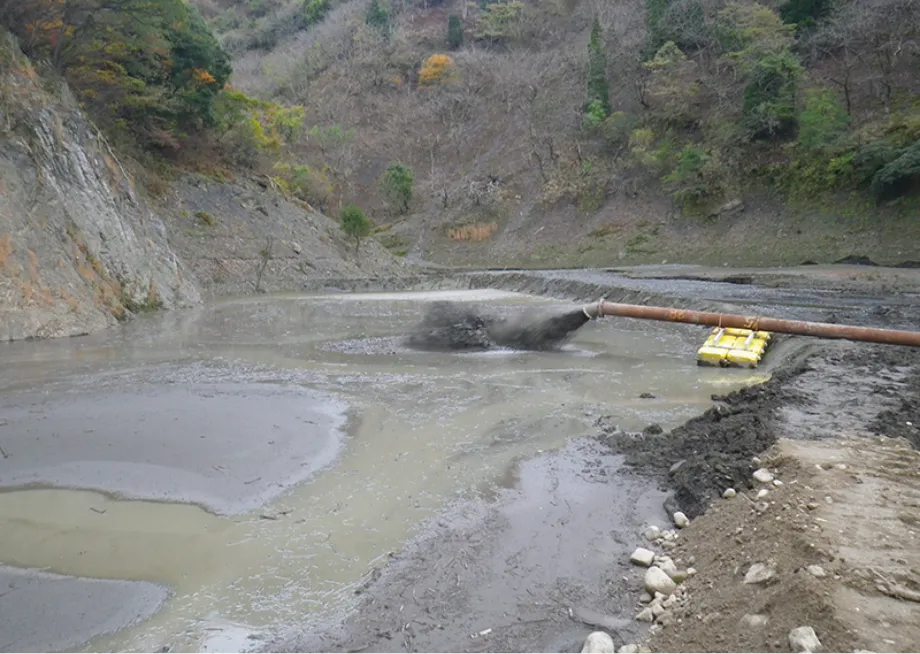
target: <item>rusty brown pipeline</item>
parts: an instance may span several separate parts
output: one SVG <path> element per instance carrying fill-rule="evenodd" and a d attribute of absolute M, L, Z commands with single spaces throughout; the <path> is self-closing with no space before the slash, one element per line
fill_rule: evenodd
<path fill-rule="evenodd" d="M 907 346 L 920 347 L 920 332 L 883 329 L 813 322 L 786 320 L 763 317 L 750 317 L 738 314 L 729 314 L 616 303 L 602 301 L 598 303 L 586 306 L 584 310 L 586 314 L 592 313 L 598 317 L 612 316 L 732 328 L 793 334 L 831 339 L 841 339 Z"/>

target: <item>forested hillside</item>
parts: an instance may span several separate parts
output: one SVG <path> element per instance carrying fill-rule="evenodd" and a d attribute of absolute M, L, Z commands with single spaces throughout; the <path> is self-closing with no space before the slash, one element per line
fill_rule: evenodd
<path fill-rule="evenodd" d="M 356 241 L 367 231 L 366 212 L 377 226 L 375 236 L 397 254 L 419 255 L 444 263 L 563 265 L 698 259 L 739 263 L 787 263 L 863 252 L 891 263 L 920 256 L 920 202 L 920 0 L 621 0 L 441 1 L 345 0 L 164 0 L 0 0 L 0 20 L 18 36 L 25 49 L 68 81 L 83 103 L 125 147 L 135 148 L 151 188 L 162 187 L 175 167 L 202 170 L 220 179 L 245 171 L 326 214 L 361 216 L 352 229 Z"/>
<path fill-rule="evenodd" d="M 305 107 L 306 132 L 277 170 L 300 165 L 296 192 L 327 209 L 354 200 L 394 227 L 379 237 L 400 253 L 412 249 L 445 260 L 551 261 L 564 251 L 571 262 L 638 260 L 666 251 L 665 232 L 676 238 L 688 225 L 711 230 L 707 216 L 720 215 L 723 222 L 743 208 L 749 221 L 799 222 L 792 215 L 810 216 L 822 244 L 855 233 L 874 235 L 851 246 L 882 247 L 879 231 L 915 211 L 920 155 L 920 4 L 914 0 L 788 0 L 784 2 L 685 0 L 441 2 L 298 0 L 195 0 L 235 60 L 234 85 L 256 97 Z M 392 184 L 395 164 L 398 179 L 411 181 L 411 202 Z"/>

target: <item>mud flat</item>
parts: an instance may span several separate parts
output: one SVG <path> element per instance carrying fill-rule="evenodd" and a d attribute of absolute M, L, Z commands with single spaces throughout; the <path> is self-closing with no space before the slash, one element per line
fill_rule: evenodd
<path fill-rule="evenodd" d="M 446 293 L 293 294 L 230 299 L 187 311 L 148 316 L 113 332 L 71 340 L 13 343 L 1 351 L 0 562 L 22 569 L 51 572 L 75 580 L 117 581 L 135 595 L 113 594 L 110 601 L 136 608 L 117 628 L 73 602 L 58 603 L 45 585 L 46 605 L 70 618 L 86 614 L 80 631 L 60 640 L 40 612 L 11 625 L 8 640 L 50 649 L 95 635 L 82 649 L 94 651 L 225 651 L 261 647 L 266 637 L 349 614 L 370 571 L 430 527 L 429 519 L 457 527 L 454 503 L 463 498 L 495 517 L 482 538 L 499 533 L 498 525 L 511 524 L 518 546 L 493 562 L 496 575 L 519 549 L 524 562 L 508 574 L 527 572 L 510 593 L 496 586 L 496 596 L 479 604 L 477 621 L 494 623 L 534 590 L 530 574 L 541 575 L 549 597 L 559 596 L 557 563 L 567 559 L 575 590 L 602 565 L 620 566 L 619 531 L 661 515 L 662 494 L 644 480 L 621 479 L 622 457 L 604 454 L 593 439 L 599 414 L 614 412 L 626 427 L 637 429 L 651 420 L 674 427 L 707 407 L 710 395 L 762 379 L 764 371 L 699 369 L 686 357 L 698 340 L 698 332 L 664 325 L 632 330 L 608 321 L 589 324 L 559 351 L 426 352 L 406 347 L 401 342 L 432 301 L 446 299 L 489 304 L 497 315 L 517 316 L 526 311 L 570 312 L 572 304 L 510 292 L 456 290 Z M 575 550 L 559 527 L 570 505 L 587 509 L 572 526 L 583 538 Z M 591 595 L 606 598 L 614 577 L 592 586 Z M 443 561 L 454 578 L 469 560 Z M 149 584 L 170 591 L 164 602 L 149 594 Z M 585 601 L 581 608 L 604 612 L 617 608 Z M 557 459 L 527 463 L 532 457 L 562 450 Z M 594 479 L 582 480 L 580 472 L 596 459 Z M 16 592 L 0 597 L 0 612 L 16 601 Z M 581 624 L 570 624 L 571 643 L 580 639 Z M 95 584 L 97 597 L 116 585 Z M 465 533 L 457 532 L 454 542 L 471 545 Z M 580 449 L 569 450 L 568 442 L 581 436 Z M 612 486 L 598 481 L 617 476 Z"/>
<path fill-rule="evenodd" d="M 904 348 L 790 338 L 799 345 L 767 383 L 713 396 L 713 408 L 673 429 L 623 430 L 614 417 L 599 420 L 595 446 L 572 440 L 563 452 L 541 455 L 521 466 L 526 471 L 550 468 L 561 458 L 589 470 L 598 456 L 610 482 L 595 478 L 588 501 L 572 502 L 572 496 L 556 489 L 555 502 L 535 500 L 530 520 L 530 544 L 520 545 L 520 531 L 505 518 L 528 494 L 502 496 L 467 521 L 438 525 L 381 569 L 370 571 L 356 612 L 332 627 L 310 629 L 273 641 L 271 650 L 297 651 L 580 651 L 589 632 L 606 631 L 621 651 L 802 651 L 802 634 L 814 633 L 822 651 L 914 651 L 920 639 L 920 546 L 920 430 L 920 352 Z M 811 320 L 845 320 L 891 327 L 909 327 L 918 314 L 915 298 L 899 298 L 894 308 L 840 295 L 834 307 L 827 307 L 831 294 L 793 308 L 792 314 Z M 652 548 L 656 563 L 666 557 L 679 572 L 679 594 L 654 613 L 644 592 L 643 568 L 629 564 L 630 552 L 639 547 Z M 621 484 L 660 490 L 667 513 L 648 511 L 624 517 L 611 508 L 622 500 L 633 501 Z M 552 543 L 560 543 L 552 563 L 521 567 L 520 561 Z M 587 552 L 605 527 L 617 543 L 593 558 Z M 508 285 L 517 289 L 541 284 L 536 275 L 515 273 Z M 650 543 L 645 534 L 650 524 L 672 533 Z M 585 293 L 578 281 L 557 286 L 557 294 Z M 677 510 L 687 515 L 689 525 L 679 530 L 672 521 Z M 600 499 L 605 511 L 590 509 Z M 566 509 L 555 514 L 559 499 Z"/>

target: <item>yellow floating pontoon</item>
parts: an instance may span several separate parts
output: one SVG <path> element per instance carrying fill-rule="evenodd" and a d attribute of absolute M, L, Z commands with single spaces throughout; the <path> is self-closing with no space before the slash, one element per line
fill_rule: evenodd
<path fill-rule="evenodd" d="M 764 331 L 756 331 L 734 328 L 715 328 L 704 344 L 698 351 L 697 361 L 699 365 L 723 366 L 731 366 L 753 368 L 759 364 L 769 345 L 771 337 L 771 333 Z"/>

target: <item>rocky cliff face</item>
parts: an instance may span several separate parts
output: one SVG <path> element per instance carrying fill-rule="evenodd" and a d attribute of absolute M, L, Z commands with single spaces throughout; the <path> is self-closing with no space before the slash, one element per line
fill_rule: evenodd
<path fill-rule="evenodd" d="M 173 184 L 164 198 L 153 202 L 137 187 L 96 127 L 86 118 L 64 88 L 49 90 L 50 80 L 38 74 L 10 36 L 0 30 L 0 342 L 26 338 L 76 335 L 98 330 L 143 311 L 186 306 L 200 302 L 203 291 L 217 294 L 298 289 L 306 277 L 396 275 L 406 267 L 373 241 L 363 242 L 359 255 L 331 219 L 284 199 L 270 188 L 254 183 L 228 184 L 190 175 Z"/>
<path fill-rule="evenodd" d="M 54 95 L 44 90 L 41 80 L 9 35 L 0 33 L 0 341 L 23 338 L 74 335 L 102 328 L 141 310 L 185 305 L 200 301 L 196 284 L 183 273 L 183 266 L 171 249 L 163 219 L 137 195 L 130 179 L 97 130 L 69 100 L 65 89 Z"/>

